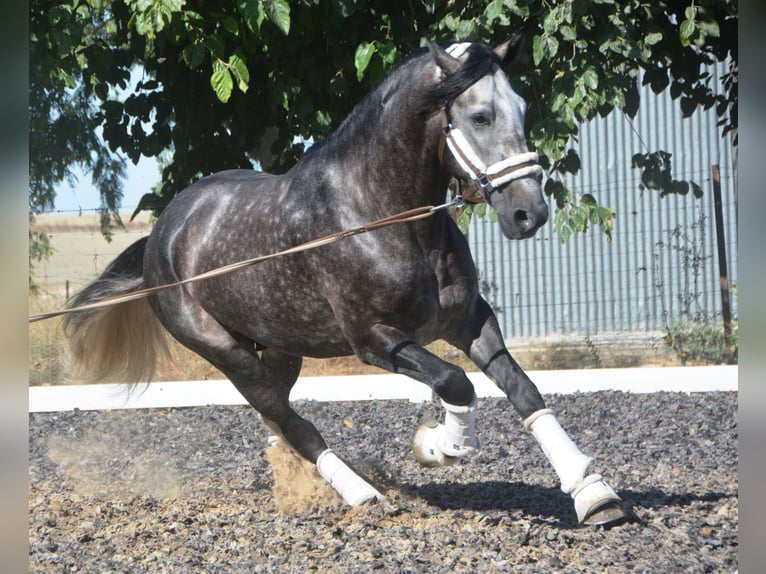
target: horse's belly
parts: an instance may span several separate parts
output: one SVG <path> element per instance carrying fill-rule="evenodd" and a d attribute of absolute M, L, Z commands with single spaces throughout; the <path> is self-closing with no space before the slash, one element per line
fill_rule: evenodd
<path fill-rule="evenodd" d="M 276 348 L 292 354 L 316 357 L 327 357 L 353 354 L 328 303 L 314 292 L 298 290 L 287 291 L 276 286 L 267 286 L 262 283 L 259 290 L 239 293 L 222 293 L 215 297 L 208 297 L 204 306 L 209 313 L 230 332 L 235 332 L 252 340 L 260 347 Z"/>

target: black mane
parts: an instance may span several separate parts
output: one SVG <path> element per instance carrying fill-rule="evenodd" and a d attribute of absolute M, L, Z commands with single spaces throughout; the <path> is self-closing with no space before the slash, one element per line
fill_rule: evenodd
<path fill-rule="evenodd" d="M 456 98 L 490 71 L 493 64 L 502 65 L 501 59 L 488 45 L 474 43 L 467 48 L 468 56 L 465 62 L 461 64 L 457 71 L 449 75 L 441 82 L 424 93 L 421 100 L 421 113 L 430 114 L 444 107 L 449 107 Z"/>
<path fill-rule="evenodd" d="M 376 111 L 388 98 L 399 90 L 411 85 L 412 66 L 417 66 L 431 59 L 427 48 L 418 48 L 397 64 L 383 77 L 379 83 L 352 111 L 335 131 L 326 140 L 318 142 L 306 151 L 306 155 L 312 154 L 332 142 L 337 143 L 341 148 L 349 143 L 342 140 L 362 132 L 368 138 L 373 136 L 375 129 L 369 118 L 379 116 Z M 456 98 L 490 71 L 493 64 L 503 65 L 501 61 L 489 45 L 473 43 L 467 49 L 467 58 L 454 73 L 448 75 L 439 83 L 430 87 L 417 96 L 417 110 L 420 116 L 429 116 L 437 112 L 443 107 L 449 107 Z"/>

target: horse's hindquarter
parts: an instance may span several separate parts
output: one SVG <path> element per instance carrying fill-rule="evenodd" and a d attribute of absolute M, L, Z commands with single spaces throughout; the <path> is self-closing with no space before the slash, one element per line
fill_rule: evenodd
<path fill-rule="evenodd" d="M 285 199 L 287 185 L 283 178 L 247 171 L 231 171 L 212 175 L 196 183 L 176 198 L 163 213 L 150 237 L 145 258 L 145 279 L 148 285 L 167 283 L 190 277 L 230 263 L 280 251 L 297 243 L 286 225 L 289 200 Z M 306 270 L 300 254 L 278 258 L 216 278 L 200 281 L 176 290 L 160 293 L 155 304 L 161 319 L 170 332 L 186 329 L 185 317 L 205 312 L 227 330 L 267 346 L 279 344 L 278 332 L 285 331 L 293 341 L 314 338 L 314 331 L 323 331 L 338 344 L 342 342 L 337 326 L 333 326 L 332 313 L 317 291 L 310 273 Z"/>

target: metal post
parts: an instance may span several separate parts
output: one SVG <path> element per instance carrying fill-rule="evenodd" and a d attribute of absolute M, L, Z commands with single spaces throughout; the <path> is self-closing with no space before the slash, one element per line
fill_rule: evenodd
<path fill-rule="evenodd" d="M 714 199 L 716 232 L 718 252 L 720 285 L 723 319 L 725 347 L 725 357 L 727 362 L 731 363 L 733 355 L 732 342 L 731 309 L 729 293 L 729 288 L 725 242 L 719 165 L 712 165 L 712 172 Z"/>

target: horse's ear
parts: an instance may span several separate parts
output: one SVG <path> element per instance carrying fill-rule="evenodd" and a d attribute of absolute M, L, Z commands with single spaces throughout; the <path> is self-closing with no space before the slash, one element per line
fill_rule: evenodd
<path fill-rule="evenodd" d="M 524 40 L 525 35 L 523 29 L 522 31 L 518 31 L 507 41 L 494 48 L 494 52 L 500 59 L 504 65 L 509 65 L 515 58 Z"/>
<path fill-rule="evenodd" d="M 445 50 L 433 42 L 429 40 L 427 42 L 428 48 L 436 64 L 448 75 L 454 73 L 460 66 L 460 62 Z"/>

